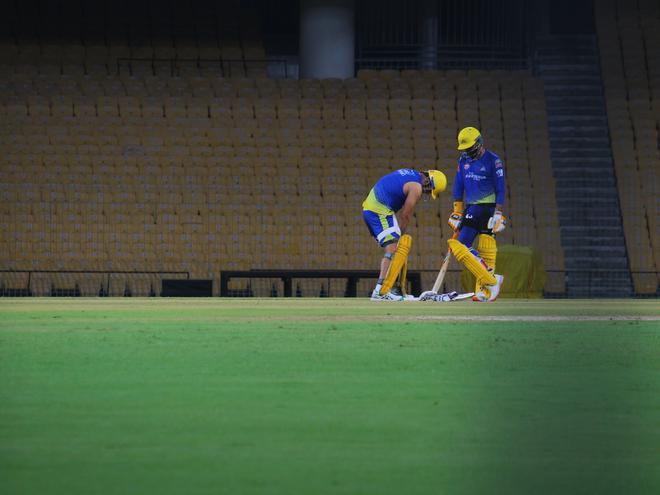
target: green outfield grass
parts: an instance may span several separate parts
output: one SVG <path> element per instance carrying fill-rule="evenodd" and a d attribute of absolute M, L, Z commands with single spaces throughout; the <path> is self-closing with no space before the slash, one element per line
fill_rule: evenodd
<path fill-rule="evenodd" d="M 342 299 L 116 299 L 0 299 L 0 492 L 4 494 L 493 494 L 621 494 L 660 493 L 660 303 L 656 300 L 562 301 L 501 300 L 493 304 L 457 303 L 381 303 Z"/>

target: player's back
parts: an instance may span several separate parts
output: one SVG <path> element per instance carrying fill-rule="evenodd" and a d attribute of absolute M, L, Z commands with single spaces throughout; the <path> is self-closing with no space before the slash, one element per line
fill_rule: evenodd
<path fill-rule="evenodd" d="M 403 186 L 409 182 L 417 182 L 421 184 L 421 175 L 417 171 L 410 169 L 400 169 L 384 176 L 374 185 L 373 190 L 378 201 L 395 212 L 401 209 L 406 199 L 406 195 L 403 190 Z"/>

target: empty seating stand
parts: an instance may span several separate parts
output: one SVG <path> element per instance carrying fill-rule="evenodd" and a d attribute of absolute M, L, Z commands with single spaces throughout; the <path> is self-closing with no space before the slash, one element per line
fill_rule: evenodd
<path fill-rule="evenodd" d="M 595 2 L 596 23 L 612 148 L 627 248 L 635 292 L 640 295 L 656 295 L 660 284 L 657 271 L 660 267 L 660 157 L 658 150 L 658 127 L 660 120 L 660 8 L 657 2 L 646 0 L 633 4 L 619 0 Z"/>
<path fill-rule="evenodd" d="M 8 166 L 2 168 L 3 206 L 10 222 L 3 225 L 3 263 L 17 267 L 108 266 L 118 269 L 190 269 L 195 279 L 215 277 L 220 270 L 273 269 L 289 267 L 304 269 L 366 269 L 377 263 L 379 254 L 362 223 L 360 203 L 377 177 L 399 167 L 436 168 L 444 171 L 452 184 L 456 161 L 455 136 L 460 125 L 480 125 L 488 146 L 505 158 L 510 183 L 507 210 L 512 228 L 501 236 L 502 241 L 538 246 L 544 253 L 548 270 L 563 270 L 549 161 L 542 88 L 528 73 L 409 72 L 361 74 L 354 80 L 299 81 L 244 78 L 217 80 L 195 76 L 89 77 L 49 76 L 48 85 L 58 93 L 42 95 L 34 86 L 45 85 L 44 77 L 14 74 L 4 80 L 2 143 Z M 446 221 L 451 201 L 447 195 L 436 203 L 421 203 L 415 215 L 414 267 L 432 271 L 438 267 L 450 233 Z M 563 291 L 561 274 L 551 275 L 548 291 Z"/>
<path fill-rule="evenodd" d="M 542 83 L 525 71 L 362 71 L 353 79 L 300 80 L 267 78 L 258 19 L 237 2 L 225 13 L 213 2 L 196 2 L 194 7 L 181 2 L 165 5 L 160 12 L 138 12 L 127 21 L 115 5 L 105 12 L 92 6 L 86 17 L 72 8 L 66 15 L 84 28 L 80 40 L 46 43 L 33 38 L 0 44 L 0 126 L 1 268 L 50 270 L 185 271 L 194 279 L 218 279 L 220 271 L 293 268 L 303 270 L 373 270 L 381 254 L 362 223 L 361 202 L 379 176 L 399 167 L 438 168 L 447 174 L 451 190 L 457 157 L 455 137 L 460 127 L 474 125 L 482 129 L 488 147 L 504 157 L 510 181 L 506 210 L 511 225 L 500 241 L 537 246 L 543 251 L 547 269 L 562 271 L 563 257 L 559 240 Z M 451 234 L 446 222 L 451 203 L 449 192 L 438 201 L 419 204 L 413 222 L 414 242 L 411 267 L 422 272 L 424 287 L 431 284 Z M 127 281 L 119 275 L 109 280 L 94 278 L 65 280 L 60 287 L 78 287 L 82 295 L 126 293 Z M 130 291 L 134 296 L 154 293 L 154 277 L 134 277 Z M 140 26 L 154 17 L 171 28 L 142 37 Z M 110 40 L 104 30 L 125 21 L 126 38 Z M 551 274 L 546 290 L 559 293 L 564 291 L 562 275 Z M 46 278 L 35 278 L 34 294 L 48 294 L 51 289 Z M 328 281 L 323 291 L 334 295 L 342 291 Z M 300 281 L 302 294 L 319 292 Z M 457 274 L 449 274 L 448 285 L 458 286 Z M 187 37 L 192 21 L 196 38 Z M 223 19 L 238 19 L 238 23 L 224 23 Z"/>

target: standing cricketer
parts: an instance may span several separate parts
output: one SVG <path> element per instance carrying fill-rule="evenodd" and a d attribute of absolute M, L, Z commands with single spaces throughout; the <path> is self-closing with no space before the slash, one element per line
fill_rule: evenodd
<path fill-rule="evenodd" d="M 371 296 L 372 300 L 396 301 L 405 299 L 405 294 L 391 291 L 400 275 L 401 286 L 405 291 L 405 276 L 407 269 L 407 257 L 413 240 L 406 231 L 415 206 L 423 195 L 430 195 L 434 200 L 446 187 L 446 176 L 439 170 L 418 171 L 411 169 L 400 169 L 380 178 L 370 191 L 363 204 L 363 217 L 370 233 L 384 250 L 384 256 L 381 261 L 379 278 Z M 395 212 L 400 212 L 398 221 Z"/>
<path fill-rule="evenodd" d="M 503 277 L 494 273 L 497 250 L 495 235 L 505 229 L 506 219 L 502 213 L 506 190 L 504 167 L 502 160 L 494 153 L 484 147 L 483 139 L 478 129 L 467 126 L 458 133 L 458 149 L 461 153 L 458 164 L 453 192 L 453 211 L 449 218 L 448 222 L 452 229 L 458 233 L 457 239 L 449 239 L 448 244 L 456 259 L 476 277 L 476 284 L 474 300 L 483 302 L 496 300 L 503 282 Z"/>

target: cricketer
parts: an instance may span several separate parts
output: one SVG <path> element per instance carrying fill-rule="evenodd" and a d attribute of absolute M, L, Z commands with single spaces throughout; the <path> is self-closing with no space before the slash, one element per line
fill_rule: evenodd
<path fill-rule="evenodd" d="M 502 212 L 506 193 L 504 164 L 496 154 L 484 147 L 483 139 L 479 130 L 473 127 L 466 127 L 458 133 L 458 149 L 461 153 L 458 163 L 453 192 L 453 211 L 447 223 L 458 233 L 457 239 L 448 240 L 449 247 L 458 261 L 476 277 L 474 301 L 494 301 L 499 293 L 503 282 L 503 277 L 495 273 L 497 249 L 495 234 L 504 230 L 506 225 L 506 219 Z"/>
<path fill-rule="evenodd" d="M 363 217 L 370 233 L 384 250 L 384 255 L 381 261 L 379 278 L 371 296 L 371 300 L 386 301 L 397 301 L 405 299 L 405 277 L 407 269 L 407 258 L 412 242 L 412 237 L 406 233 L 413 210 L 422 195 L 430 195 L 434 200 L 447 186 L 446 176 L 439 170 L 420 171 L 403 168 L 381 177 L 372 188 L 362 205 L 363 209 Z M 392 290 L 398 278 L 402 291 Z M 400 217 L 397 221 L 397 211 Z"/>

